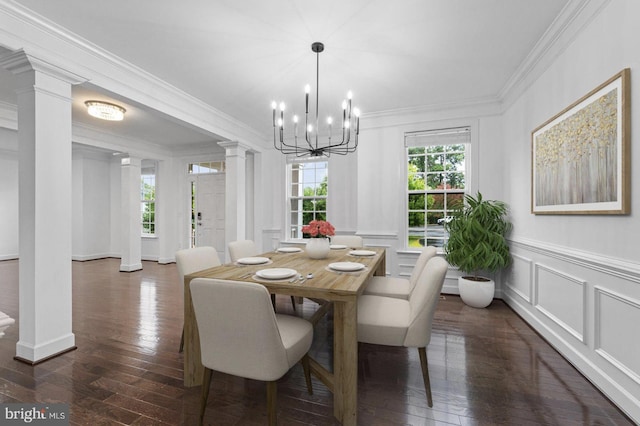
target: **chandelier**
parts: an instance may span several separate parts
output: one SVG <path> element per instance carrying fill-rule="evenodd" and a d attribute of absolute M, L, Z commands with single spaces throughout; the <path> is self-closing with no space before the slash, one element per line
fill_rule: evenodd
<path fill-rule="evenodd" d="M 304 140 L 299 142 L 298 133 L 298 115 L 293 115 L 293 145 L 289 137 L 289 142 L 285 142 L 285 106 L 284 102 L 272 102 L 274 138 L 274 147 L 284 154 L 300 157 L 308 156 L 312 157 L 329 156 L 333 154 L 345 155 L 356 151 L 358 143 L 359 127 L 359 108 L 352 108 L 352 92 L 348 92 L 347 99 L 342 101 L 342 123 L 335 139 L 332 134 L 333 128 L 333 117 L 326 117 L 328 139 L 321 143 L 319 139 L 319 54 L 325 49 L 322 42 L 314 42 L 311 46 L 312 51 L 316 53 L 317 64 L 316 73 L 315 125 L 309 122 L 309 103 L 310 85 L 305 85 L 305 109 Z"/>
<path fill-rule="evenodd" d="M 118 105 L 107 102 L 94 100 L 90 100 L 85 102 L 89 115 L 101 119 L 111 121 L 119 121 L 123 120 L 126 110 L 122 107 Z"/>

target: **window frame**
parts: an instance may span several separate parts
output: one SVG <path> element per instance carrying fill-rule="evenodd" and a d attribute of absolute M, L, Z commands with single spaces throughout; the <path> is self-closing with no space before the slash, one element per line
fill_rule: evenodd
<path fill-rule="evenodd" d="M 140 212 L 141 236 L 147 238 L 157 237 L 157 187 L 157 169 L 155 164 L 148 167 L 144 167 L 141 171 L 140 196 Z M 153 195 L 151 198 L 145 198 L 146 194 L 144 185 L 148 183 L 146 182 L 151 175 L 153 183 L 152 186 Z M 144 220 L 147 206 L 148 207 L 153 218 L 154 219 L 146 221 Z M 145 232 L 146 228 L 152 230 L 152 232 Z"/>
<path fill-rule="evenodd" d="M 291 207 L 294 199 L 304 202 L 306 200 L 315 200 L 322 199 L 325 203 L 325 209 L 317 211 L 315 209 L 306 213 L 313 213 L 315 219 L 315 214 L 319 212 L 324 212 L 324 217 L 319 220 L 327 220 L 329 201 L 330 196 L 329 189 L 329 161 L 325 158 L 307 158 L 303 159 L 288 159 L 286 166 L 286 185 L 285 194 L 286 200 L 285 217 L 285 241 L 304 241 L 305 239 L 300 232 L 295 232 L 300 236 L 293 236 L 293 228 L 297 227 L 300 229 L 305 225 L 303 216 L 299 224 L 292 224 L 292 217 L 294 213 Z M 312 164 L 315 163 L 324 163 L 325 174 L 327 181 L 326 187 L 327 191 L 327 195 L 316 195 L 312 196 L 298 195 L 294 196 L 292 193 L 294 183 L 292 174 L 294 165 L 307 164 Z M 324 178 L 313 182 L 314 185 L 321 185 Z M 305 210 L 299 210 L 299 215 L 304 215 Z M 304 184 L 298 189 L 304 191 Z"/>
<path fill-rule="evenodd" d="M 410 225 L 409 216 L 411 212 L 409 204 L 410 194 L 422 194 L 426 197 L 430 194 L 443 194 L 443 202 L 447 195 L 459 193 L 463 196 L 472 192 L 477 188 L 472 175 L 472 171 L 477 163 L 477 149 L 473 149 L 477 144 L 477 137 L 476 126 L 467 123 L 463 124 L 456 124 L 428 128 L 405 130 L 404 135 L 404 168 L 405 172 L 403 181 L 404 189 L 404 211 L 402 228 L 404 232 L 403 245 L 407 251 L 415 251 L 429 244 L 429 237 L 427 232 L 428 220 L 426 216 L 429 211 L 426 204 L 424 210 L 425 216 L 424 221 L 424 246 L 416 247 L 410 245 L 410 236 L 416 231 Z M 409 189 L 409 159 L 415 155 L 410 155 L 410 148 L 440 146 L 442 145 L 464 145 L 464 176 L 465 184 L 463 190 L 447 190 L 446 188 L 420 191 Z M 449 141 L 445 138 L 437 139 L 438 133 L 445 133 L 464 129 L 467 132 L 466 140 L 462 141 L 454 138 Z M 448 237 L 443 233 L 441 241 L 443 245 L 437 245 L 438 251 L 441 253 Z M 431 142 L 416 142 L 422 136 L 435 136 Z M 442 212 L 444 219 L 448 216 L 447 212 L 453 210 L 444 203 L 444 210 L 434 209 Z"/>

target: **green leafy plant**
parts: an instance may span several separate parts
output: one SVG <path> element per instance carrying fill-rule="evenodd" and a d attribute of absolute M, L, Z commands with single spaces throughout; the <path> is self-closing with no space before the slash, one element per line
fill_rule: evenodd
<path fill-rule="evenodd" d="M 446 260 L 452 265 L 456 266 L 465 273 L 473 275 L 466 278 L 478 281 L 486 281 L 487 279 L 479 276 L 479 271 L 489 271 L 494 272 L 507 266 L 512 262 L 508 244 L 505 237 L 513 226 L 507 219 L 508 206 L 503 202 L 494 200 L 484 200 L 479 191 L 476 196 L 466 195 L 464 205 L 453 212 L 452 219 L 445 224 L 445 228 L 450 235 L 444 248 Z"/>

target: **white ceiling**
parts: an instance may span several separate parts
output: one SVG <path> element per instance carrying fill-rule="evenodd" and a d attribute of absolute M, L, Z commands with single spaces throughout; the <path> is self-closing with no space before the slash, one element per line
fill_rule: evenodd
<path fill-rule="evenodd" d="M 22 5 L 148 72 L 260 132 L 268 140 L 271 134 L 271 100 L 286 101 L 289 110 L 301 111 L 304 97 L 303 86 L 315 83 L 316 57 L 309 46 L 315 41 L 324 42 L 325 50 L 320 56 L 320 115 L 338 115 L 340 104 L 348 88 L 354 92 L 354 102 L 365 114 L 399 109 L 496 100 L 519 67 L 569 0 L 281 0 L 186 0 L 178 1 L 138 0 L 111 0 L 107 2 L 67 0 L 63 3 L 49 0 L 16 0 Z M 174 148 L 177 138 L 186 144 L 204 142 L 215 137 L 180 125 L 112 93 L 103 93 L 103 98 L 119 100 L 128 110 L 125 122 L 108 130 L 151 139 L 156 143 Z M 82 101 L 101 92 L 99 88 L 87 85 L 74 89 L 74 119 L 97 127 L 106 125 L 87 117 L 82 108 Z M 12 102 L 6 73 L 1 73 L 0 100 Z"/>

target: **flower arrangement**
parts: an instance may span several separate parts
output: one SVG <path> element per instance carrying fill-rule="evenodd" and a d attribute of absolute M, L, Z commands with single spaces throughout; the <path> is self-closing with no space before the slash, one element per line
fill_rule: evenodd
<path fill-rule="evenodd" d="M 316 220 L 312 220 L 309 224 L 302 227 L 302 233 L 307 234 L 312 238 L 324 238 L 329 237 L 335 235 L 335 229 L 328 221 Z"/>

